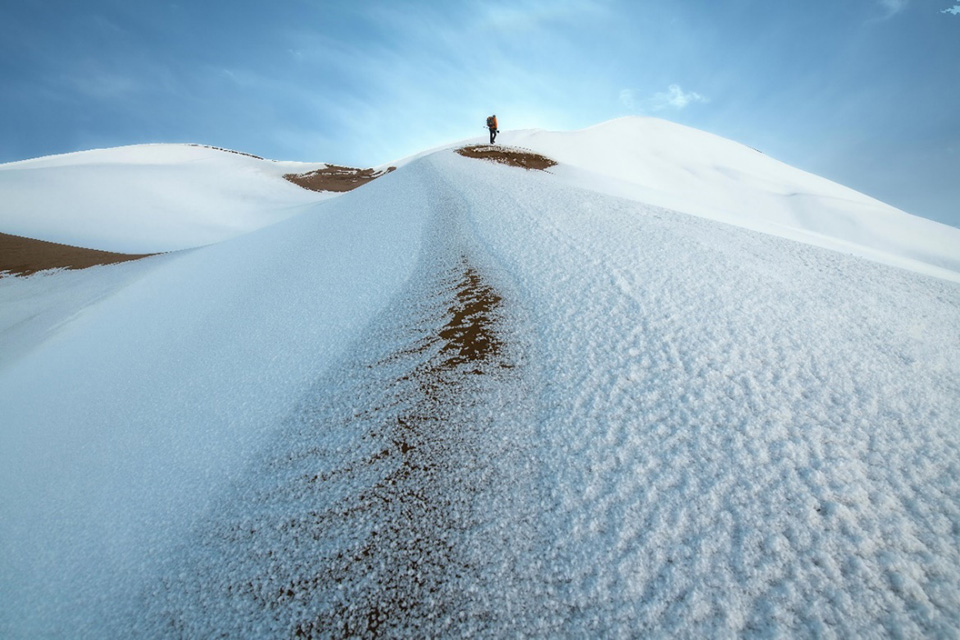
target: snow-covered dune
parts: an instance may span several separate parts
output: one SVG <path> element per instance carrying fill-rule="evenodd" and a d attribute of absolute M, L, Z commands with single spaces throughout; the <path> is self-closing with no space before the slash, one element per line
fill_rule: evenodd
<path fill-rule="evenodd" d="M 911 215 L 846 187 L 785 164 L 741 144 L 705 132 L 655 118 L 625 117 L 578 131 L 560 132 L 537 130 L 503 131 L 500 143 L 531 149 L 561 162 L 552 172 L 569 183 L 603 193 L 630 199 L 856 255 L 943 278 L 960 280 L 960 229 Z M 284 173 L 303 173 L 327 165 L 263 160 L 243 154 L 194 145 L 154 144 L 88 151 L 0 165 L 0 232 L 76 246 L 126 253 L 149 253 L 196 247 L 234 237 L 300 213 L 304 206 L 333 196 L 301 190 L 281 178 Z M 382 166 L 402 165 L 455 145 L 448 145 Z"/>
<path fill-rule="evenodd" d="M 152 144 L 79 152 L 0 165 L 0 232 L 80 247 L 126 253 L 150 253 L 183 249 L 209 244 L 243 234 L 300 213 L 304 207 L 330 196 L 306 191 L 282 179 L 284 173 L 309 171 L 325 165 L 271 161 L 206 147 L 178 144 Z"/>
<path fill-rule="evenodd" d="M 338 361 L 368 323 L 406 281 L 419 256 L 426 206 L 415 179 L 391 185 L 389 177 L 381 179 L 390 189 L 374 184 L 347 196 L 313 205 L 305 214 L 216 245 L 109 267 L 0 280 L 0 602 L 0 637 L 118 637 L 130 629 L 104 629 L 188 524 L 202 513 L 215 491 L 243 470 L 247 459 L 274 432 L 318 376 Z"/>
<path fill-rule="evenodd" d="M 795 209 L 777 211 L 804 224 L 805 243 L 684 211 L 708 200 L 693 187 L 706 185 L 754 222 L 801 186 L 814 203 L 833 193 L 860 243 L 878 203 L 791 169 L 726 141 L 691 146 L 654 121 L 677 167 L 664 166 L 660 183 L 679 190 L 658 195 L 622 165 L 656 167 L 621 129 L 640 130 L 645 121 L 616 122 L 575 134 L 517 133 L 513 141 L 562 161 L 547 172 L 522 170 L 441 150 L 404 163 L 398 170 L 337 198 L 302 205 L 302 214 L 210 246 L 110 266 L 0 280 L 0 637 L 461 637 L 953 636 L 960 625 L 960 388 L 960 286 L 943 265 L 935 277 L 826 248 Z M 883 256 L 929 256 L 928 237 L 922 234 Z M 894 226 L 914 224 L 895 211 Z"/>
<path fill-rule="evenodd" d="M 503 132 L 500 142 L 530 148 L 562 163 L 554 172 L 568 182 L 599 191 L 873 259 L 913 270 L 956 280 L 960 279 L 960 229 L 911 215 L 849 188 L 785 164 L 741 144 L 705 132 L 655 118 L 626 117 L 574 132 L 529 131 Z"/>

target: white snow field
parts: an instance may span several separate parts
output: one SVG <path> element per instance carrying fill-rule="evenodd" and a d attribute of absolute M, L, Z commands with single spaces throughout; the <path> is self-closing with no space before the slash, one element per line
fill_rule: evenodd
<path fill-rule="evenodd" d="M 804 242 L 641 201 L 642 176 L 615 177 L 589 158 L 602 148 L 625 157 L 644 131 L 657 130 L 662 148 L 680 131 L 664 173 L 688 171 L 729 198 L 729 217 L 760 220 L 747 176 L 739 200 L 730 172 L 705 173 L 695 133 L 637 118 L 570 134 L 516 133 L 542 154 L 554 139 L 559 166 L 542 173 L 462 157 L 447 149 L 420 156 L 363 188 L 307 207 L 300 215 L 211 246 L 105 267 L 0 280 L 0 637 L 784 637 L 955 637 L 960 631 L 960 289 L 951 261 L 960 247 L 955 228 L 928 238 L 926 223 L 855 194 L 832 204 L 846 217 L 844 237 L 804 226 Z M 790 202 L 793 183 L 763 187 Z M 710 160 L 755 176 L 733 156 Z M 730 145 L 700 132 L 703 150 Z M 846 250 L 851 245 L 872 247 L 871 260 Z M 892 228 L 917 231 L 882 244 Z M 689 205 L 701 191 L 678 193 Z"/>
<path fill-rule="evenodd" d="M 0 164 L 0 228 L 5 233 L 87 248 L 133 254 L 171 251 L 211 244 L 255 230 L 303 212 L 304 208 L 330 195 L 304 190 L 282 179 L 282 174 L 307 172 L 326 165 L 271 161 L 214 148 L 183 144 L 152 144 L 95 150 Z"/>
<path fill-rule="evenodd" d="M 525 131 L 503 132 L 502 143 L 530 148 L 562 163 L 555 173 L 567 182 L 615 195 L 865 257 L 954 280 L 960 270 L 960 230 L 909 214 L 841 185 L 777 161 L 750 147 L 698 130 L 654 118 L 626 117 L 574 132 Z"/>

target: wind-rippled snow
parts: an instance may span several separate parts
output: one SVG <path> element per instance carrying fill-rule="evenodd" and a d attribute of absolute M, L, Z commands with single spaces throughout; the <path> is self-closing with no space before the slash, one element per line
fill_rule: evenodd
<path fill-rule="evenodd" d="M 445 175 L 473 205 L 472 219 L 489 250 L 522 285 L 522 298 L 539 325 L 534 358 L 544 368 L 539 420 L 542 484 L 551 494 L 540 515 L 551 535 L 542 549 L 543 589 L 537 631 L 570 635 L 789 635 L 951 634 L 960 624 L 960 437 L 955 424 L 960 411 L 960 289 L 955 285 L 821 249 L 553 184 L 552 177 L 472 165 L 445 157 Z"/>

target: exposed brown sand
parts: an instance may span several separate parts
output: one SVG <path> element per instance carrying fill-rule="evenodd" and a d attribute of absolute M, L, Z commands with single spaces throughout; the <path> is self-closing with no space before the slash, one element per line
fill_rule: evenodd
<path fill-rule="evenodd" d="M 258 620 L 269 636 L 296 638 L 379 638 L 463 636 L 466 628 L 483 629 L 471 597 L 484 572 L 476 551 L 484 544 L 501 544 L 499 532 L 484 532 L 487 497 L 525 480 L 503 470 L 528 464 L 524 448 L 512 424 L 508 432 L 491 431 L 489 416 L 515 409 L 511 400 L 523 397 L 518 354 L 505 330 L 506 305 L 502 296 L 465 257 L 447 254 L 390 306 L 360 342 L 366 345 L 317 382 L 250 472 L 252 481 L 205 518 L 180 560 L 148 596 L 148 630 L 174 630 L 185 636 L 203 636 L 209 620 L 223 614 L 226 626 Z M 224 626 L 223 635 L 238 635 Z"/>
<path fill-rule="evenodd" d="M 110 264 L 139 259 L 153 254 L 123 254 L 83 248 L 0 233 L 0 277 L 7 275 L 29 275 L 43 270 L 56 268 L 81 269 L 97 265 Z"/>
<path fill-rule="evenodd" d="M 486 159 L 508 165 L 530 169 L 544 170 L 557 164 L 554 160 L 529 151 L 495 145 L 474 145 L 456 149 L 457 153 L 466 157 L 478 159 Z"/>
<path fill-rule="evenodd" d="M 362 169 L 332 165 L 315 171 L 299 174 L 287 174 L 283 176 L 287 180 L 304 188 L 315 191 L 340 192 L 348 192 L 396 169 L 396 167 L 390 167 L 383 171 L 376 171 L 372 168 Z"/>
<path fill-rule="evenodd" d="M 448 405 L 464 402 L 458 395 L 462 376 L 487 374 L 491 368 L 513 368 L 502 352 L 503 347 L 496 325 L 501 296 L 483 280 L 464 257 L 447 276 L 448 320 L 434 335 L 427 335 L 394 357 L 403 358 L 434 351 L 439 342 L 440 350 L 391 385 L 409 390 L 412 381 L 415 401 L 392 420 L 385 419 L 397 399 L 389 393 L 389 406 L 368 408 L 370 415 L 384 413 L 383 423 L 395 450 L 385 449 L 369 460 L 371 465 L 389 457 L 399 457 L 399 466 L 361 497 L 363 503 L 337 515 L 341 520 L 375 505 L 394 517 L 384 517 L 384 525 L 345 561 L 341 556 L 328 565 L 328 575 L 318 575 L 311 581 L 293 581 L 281 591 L 281 598 L 306 598 L 326 584 L 356 584 L 365 578 L 369 589 L 331 612 L 298 623 L 293 634 L 297 638 L 397 637 L 404 628 L 415 628 L 419 618 L 453 616 L 461 605 L 453 585 L 447 583 L 449 576 L 469 572 L 452 541 L 463 524 L 458 514 L 468 509 L 459 501 L 479 489 L 460 477 L 457 468 L 445 466 L 454 454 L 468 447 L 459 430 L 465 427 L 448 418 Z M 450 489 L 454 496 L 444 495 L 443 488 Z"/>

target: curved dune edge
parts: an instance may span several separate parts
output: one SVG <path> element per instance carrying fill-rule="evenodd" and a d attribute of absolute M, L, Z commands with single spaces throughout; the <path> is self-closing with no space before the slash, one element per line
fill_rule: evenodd
<path fill-rule="evenodd" d="M 0 277 L 12 275 L 24 276 L 50 269 L 81 269 L 99 265 L 111 264 L 144 258 L 154 254 L 125 254 L 82 248 L 8 234 L 0 233 Z"/>

